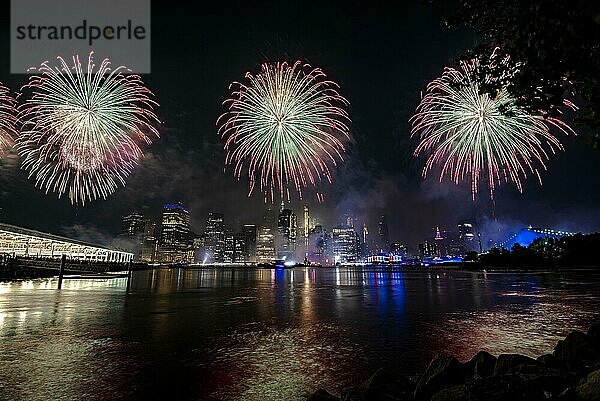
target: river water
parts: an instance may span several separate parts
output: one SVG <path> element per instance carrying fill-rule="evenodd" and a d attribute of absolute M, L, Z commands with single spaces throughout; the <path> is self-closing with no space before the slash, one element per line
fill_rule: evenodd
<path fill-rule="evenodd" d="M 541 273 L 537 274 L 412 271 L 358 268 L 269 270 L 249 269 L 161 269 L 134 273 L 129 294 L 124 280 L 67 280 L 59 292 L 56 279 L 0 283 L 0 400 L 233 400 L 303 400 L 313 390 L 323 387 L 334 393 L 363 379 L 377 367 L 388 366 L 408 374 L 422 371 L 437 352 L 445 352 L 466 361 L 481 348 L 495 354 L 513 352 L 536 356 L 551 351 L 557 340 L 575 329 L 586 330 L 589 325 L 600 320 L 600 272 Z"/>

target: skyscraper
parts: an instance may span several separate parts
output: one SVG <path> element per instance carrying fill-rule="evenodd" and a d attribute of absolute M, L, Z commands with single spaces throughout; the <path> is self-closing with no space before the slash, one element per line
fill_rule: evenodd
<path fill-rule="evenodd" d="M 264 225 L 259 228 L 257 237 L 256 250 L 256 258 L 258 263 L 269 263 L 273 262 L 276 256 L 275 251 L 274 237 L 272 228 Z"/>
<path fill-rule="evenodd" d="M 389 252 L 390 245 L 389 234 L 386 216 L 382 215 L 378 223 L 378 229 L 377 248 L 377 252 L 384 253 Z"/>
<path fill-rule="evenodd" d="M 223 255 L 223 263 L 233 263 L 235 256 L 236 245 L 235 241 L 236 239 L 233 233 L 228 230 L 225 234 L 224 250 Z"/>
<path fill-rule="evenodd" d="M 141 261 L 148 263 L 152 263 L 156 261 L 157 236 L 156 235 L 156 223 L 149 219 L 145 219 L 144 230 L 142 242 Z"/>
<path fill-rule="evenodd" d="M 215 263 L 220 263 L 225 261 L 225 253 L 226 237 L 224 219 L 224 215 L 221 213 L 210 212 L 208 215 L 204 235 L 204 242 L 206 258 L 208 263 L 214 262 Z"/>
<path fill-rule="evenodd" d="M 162 220 L 159 250 L 160 261 L 164 263 L 177 263 L 182 262 L 189 263 L 193 262 L 193 252 L 191 244 L 190 217 L 189 210 L 184 207 L 180 202 L 176 204 L 166 204 L 163 208 Z"/>
<path fill-rule="evenodd" d="M 460 242 L 464 247 L 466 251 L 479 250 L 479 243 L 478 238 L 475 234 L 474 226 L 472 223 L 464 221 L 458 224 L 458 238 Z"/>
<path fill-rule="evenodd" d="M 271 263 L 276 259 L 275 242 L 275 232 L 276 226 L 275 215 L 270 205 L 263 215 L 263 221 L 257 231 L 256 248 L 256 263 Z"/>
<path fill-rule="evenodd" d="M 332 244 L 335 263 L 349 263 L 356 262 L 358 257 L 358 237 L 354 228 L 348 227 L 338 227 L 332 229 Z"/>
<path fill-rule="evenodd" d="M 362 236 L 362 245 L 361 243 L 362 249 L 362 256 L 363 258 L 369 256 L 370 250 L 369 240 L 370 240 L 368 228 L 366 222 L 363 223 Z"/>
<path fill-rule="evenodd" d="M 144 218 L 141 214 L 137 213 L 132 213 L 122 218 L 121 231 L 121 236 L 134 236 L 143 233 L 145 225 Z"/>
<path fill-rule="evenodd" d="M 407 255 L 407 248 L 404 244 L 398 243 L 393 243 L 391 244 L 390 245 L 390 252 L 396 255 L 404 257 Z"/>
<path fill-rule="evenodd" d="M 144 217 L 138 213 L 132 213 L 123 217 L 121 223 L 121 231 L 120 236 L 122 240 L 119 245 L 123 249 L 134 254 L 134 260 L 141 260 L 142 247 L 144 228 Z"/>
<path fill-rule="evenodd" d="M 304 237 L 304 246 L 308 246 L 309 242 L 310 228 L 310 217 L 309 208 L 308 204 L 305 204 L 304 207 L 303 211 L 304 217 L 303 225 Z"/>
<path fill-rule="evenodd" d="M 295 260 L 295 255 L 297 240 L 297 218 L 293 211 L 284 207 L 282 202 L 282 208 L 280 211 L 278 218 L 278 236 L 277 257 L 281 259 L 291 260 Z"/>
<path fill-rule="evenodd" d="M 241 235 L 245 241 L 246 247 L 246 255 L 245 262 L 256 262 L 257 234 L 257 226 L 253 224 L 246 224 L 242 227 L 242 231 Z"/>

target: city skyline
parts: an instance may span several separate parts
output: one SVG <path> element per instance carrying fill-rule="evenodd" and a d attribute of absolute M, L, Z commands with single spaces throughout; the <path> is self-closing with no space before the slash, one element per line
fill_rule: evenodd
<path fill-rule="evenodd" d="M 337 218 L 337 223 L 331 226 L 323 225 L 318 218 L 310 217 L 310 205 L 304 202 L 300 210 L 306 219 L 300 222 L 294 210 L 282 203 L 278 209 L 266 206 L 259 221 L 244 221 L 236 225 L 237 219 L 218 212 L 208 212 L 203 227 L 193 231 L 189 222 L 194 212 L 181 203 L 166 203 L 158 215 L 145 215 L 135 212 L 121 217 L 120 241 L 113 242 L 112 246 L 135 255 L 135 260 L 150 263 L 175 264 L 271 264 L 274 260 L 321 265 L 332 265 L 340 263 L 372 263 L 392 260 L 398 263 L 421 263 L 432 259 L 452 261 L 462 260 L 469 252 L 482 252 L 494 248 L 510 248 L 517 243 L 527 246 L 536 238 L 556 238 L 577 233 L 545 228 L 523 227 L 493 242 L 483 240 L 476 221 L 463 220 L 449 226 L 438 225 L 430 228 L 428 234 L 415 243 L 404 243 L 390 236 L 387 225 L 387 216 L 381 215 L 377 221 L 371 224 L 348 211 Z"/>
<path fill-rule="evenodd" d="M 600 231 L 600 189 L 594 184 L 600 165 L 596 150 L 578 138 L 565 138 L 566 151 L 558 154 L 542 174 L 545 185 L 539 186 L 535 179 L 525 181 L 522 195 L 514 188 L 505 186 L 498 189 L 493 202 L 482 192 L 475 201 L 471 200 L 469 185 L 455 186 L 432 177 L 423 181 L 421 175 L 423 161 L 412 156 L 416 141 L 411 140 L 408 120 L 420 100 L 418 92 L 450 62 L 473 42 L 473 34 L 461 30 L 451 31 L 439 26 L 440 10 L 415 5 L 393 6 L 381 24 L 372 14 L 363 15 L 359 6 L 354 4 L 340 9 L 334 4 L 324 6 L 318 18 L 285 19 L 268 28 L 257 22 L 274 11 L 268 10 L 257 19 L 259 11 L 242 4 L 236 15 L 244 16 L 242 28 L 251 33 L 248 46 L 239 45 L 230 33 L 212 29 L 223 21 L 224 10 L 217 5 L 199 17 L 211 33 L 196 32 L 197 23 L 170 25 L 170 17 L 189 22 L 191 17 L 184 8 L 166 12 L 168 5 L 156 4 L 152 11 L 154 35 L 202 36 L 203 46 L 200 52 L 186 53 L 181 43 L 156 40 L 152 44 L 154 53 L 164 55 L 153 60 L 152 74 L 144 75 L 144 81 L 160 100 L 161 135 L 129 178 L 127 184 L 108 199 L 73 207 L 66 198 L 59 200 L 32 186 L 14 153 L 0 161 L 0 221 L 81 238 L 112 241 L 121 224 L 119 217 L 135 210 L 146 215 L 159 204 L 180 200 L 196 213 L 190 222 L 193 229 L 202 228 L 207 212 L 217 210 L 239 221 L 260 221 L 265 202 L 261 194 L 248 195 L 247 180 L 238 181 L 222 167 L 226 156 L 214 122 L 223 110 L 219 102 L 227 93 L 227 85 L 248 70 L 257 71 L 264 60 L 301 58 L 319 65 L 340 85 L 350 102 L 351 129 L 355 142 L 349 148 L 344 162 L 333 173 L 333 184 L 322 183 L 324 201 L 318 204 L 309 196 L 293 205 L 299 221 L 304 218 L 300 206 L 307 201 L 311 204 L 311 215 L 320 215 L 324 225 L 333 226 L 338 216 L 349 210 L 372 223 L 386 214 L 391 237 L 401 243 L 418 243 L 436 226 L 451 226 L 464 219 L 479 221 L 483 236 L 500 237 L 528 225 L 587 232 Z M 359 59 L 354 57 L 353 46 L 367 49 L 379 37 L 404 38 L 402 50 L 374 54 L 369 50 Z M 194 85 L 189 85 L 174 62 L 181 53 L 196 68 Z M 6 61 L 0 67 L 8 87 L 18 87 L 25 81 L 23 76 L 8 74 L 9 65 Z M 323 21 L 334 14 L 343 17 L 340 33 L 322 30 Z M 227 43 L 232 59 L 225 65 L 201 62 L 205 57 L 219 61 L 223 43 Z M 407 12 L 414 16 L 399 28 L 392 22 Z M 359 34 L 361 23 L 369 27 L 368 34 Z M 294 15 L 294 5 L 281 6 Z M 377 69 L 371 68 L 370 60 L 378 60 Z M 333 51 L 323 53 L 323 44 Z M 408 59 L 418 61 L 416 69 Z M 0 44 L 7 51 L 8 41 Z"/>

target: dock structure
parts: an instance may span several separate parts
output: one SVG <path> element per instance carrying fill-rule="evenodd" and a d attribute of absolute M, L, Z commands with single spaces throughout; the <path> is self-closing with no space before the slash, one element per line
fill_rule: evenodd
<path fill-rule="evenodd" d="M 72 261 L 85 262 L 103 262 L 126 263 L 132 262 L 134 257 L 133 253 L 110 249 L 99 245 L 96 245 L 73 239 L 7 224 L 0 223 L 0 254 L 9 255 L 12 257 L 21 257 L 37 259 L 56 259 L 60 260 L 63 256 Z"/>

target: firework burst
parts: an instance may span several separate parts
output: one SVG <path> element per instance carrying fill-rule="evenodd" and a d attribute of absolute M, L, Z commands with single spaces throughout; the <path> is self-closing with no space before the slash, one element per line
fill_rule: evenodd
<path fill-rule="evenodd" d="M 440 168 L 440 182 L 446 177 L 457 184 L 470 178 L 473 200 L 483 179 L 487 179 L 492 200 L 497 186 L 503 182 L 511 182 L 522 192 L 522 182 L 531 174 L 535 175 L 541 184 L 540 170 L 545 170 L 549 156 L 564 148 L 554 133 L 575 134 L 569 126 L 559 119 L 541 113 L 534 115 L 519 107 L 503 85 L 494 98 L 482 91 L 478 79 L 479 61 L 461 62 L 459 69 L 446 68 L 441 76 L 430 83 L 412 119 L 412 136 L 419 135 L 419 141 L 414 156 L 428 155 L 423 172 L 424 177 L 435 167 Z M 574 110 L 575 106 L 567 100 L 564 105 Z M 493 62 L 509 62 L 505 59 Z M 510 74 L 502 79 L 509 80 Z"/>
<path fill-rule="evenodd" d="M 313 186 L 324 179 L 331 183 L 331 167 L 342 161 L 346 145 L 351 139 L 348 125 L 350 120 L 346 110 L 349 102 L 338 93 L 338 85 L 328 79 L 322 70 L 297 61 L 292 65 L 287 63 L 263 64 L 259 74 L 246 73 L 246 83 L 234 82 L 230 87 L 232 96 L 223 103 L 229 108 L 217 121 L 218 133 L 225 140 L 224 148 L 227 152 L 226 164 L 234 166 L 234 175 L 239 179 L 243 173 L 249 177 L 249 197 L 255 189 L 257 182 L 266 199 L 274 199 L 275 194 L 290 199 L 290 190 L 295 190 L 301 199 L 302 192 L 309 184 Z"/>
<path fill-rule="evenodd" d="M 16 101 L 11 95 L 9 89 L 1 84 L 0 85 L 0 157 L 2 157 L 7 151 L 13 147 L 15 138 L 17 137 L 17 118 Z"/>
<path fill-rule="evenodd" d="M 160 122 L 153 111 L 158 105 L 153 99 L 153 94 L 146 88 L 138 75 L 130 74 L 124 66 L 112 70 L 110 60 L 104 59 L 97 69 L 91 52 L 86 67 L 82 66 L 79 57 L 75 56 L 71 67 L 61 56 L 57 58 L 57 66 L 45 61 L 37 70 L 38 75 L 33 75 L 22 89 L 25 99 L 19 108 L 19 117 L 22 123 L 21 133 L 15 146 L 23 158 L 22 167 L 40 188 L 58 193 L 59 198 L 67 192 L 72 203 L 77 204 L 101 198 L 105 199 L 123 185 L 143 155 L 142 148 L 159 135 L 154 125 Z"/>

